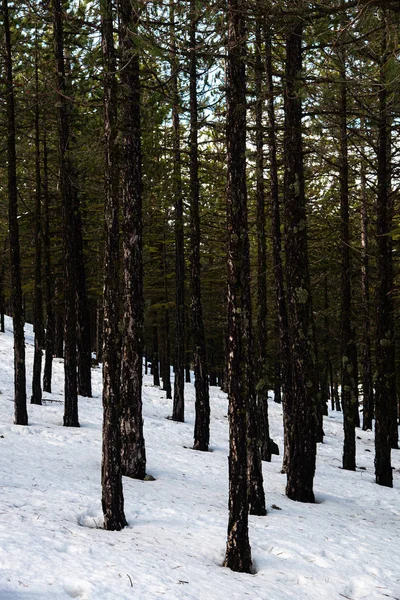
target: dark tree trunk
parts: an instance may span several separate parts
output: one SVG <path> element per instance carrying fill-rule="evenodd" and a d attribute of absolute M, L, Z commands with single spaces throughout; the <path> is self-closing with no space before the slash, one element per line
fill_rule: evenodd
<path fill-rule="evenodd" d="M 44 285 L 45 296 L 46 314 L 45 347 L 45 360 L 43 378 L 43 391 L 51 393 L 52 373 L 52 364 L 54 348 L 54 320 L 53 297 L 53 281 L 51 265 L 50 219 L 50 205 L 48 179 L 48 158 L 47 141 L 46 120 L 44 124 L 43 147 L 43 201 L 44 223 L 43 235 L 44 263 L 44 276 L 45 280 Z"/>
<path fill-rule="evenodd" d="M 175 19 L 174 0 L 170 0 L 170 15 L 172 27 L 172 47 L 173 57 L 171 62 L 172 78 L 172 114 L 173 136 L 173 192 L 175 208 L 175 269 L 176 285 L 175 334 L 174 379 L 174 387 L 172 421 L 184 422 L 184 380 L 185 346 L 185 278 L 184 231 L 182 182 L 181 169 L 180 129 L 179 116 L 179 102 L 178 81 L 179 61 L 177 57 L 175 30 Z"/>
<path fill-rule="evenodd" d="M 321 386 L 324 411 L 324 416 L 328 415 L 328 402 L 331 397 L 331 403 L 332 411 L 334 408 L 333 401 L 333 397 L 330 392 L 330 376 L 331 362 L 329 336 L 329 317 L 328 319 L 329 309 L 328 284 L 327 274 L 324 278 L 324 334 L 323 338 L 324 344 L 324 367 L 322 377 Z"/>
<path fill-rule="evenodd" d="M 103 356 L 102 348 L 103 344 L 103 311 L 98 304 L 96 312 L 96 343 L 97 341 L 96 350 L 96 358 L 98 363 L 102 362 Z"/>
<path fill-rule="evenodd" d="M 38 52 L 36 46 L 35 53 L 35 91 L 36 95 L 35 116 L 35 222 L 35 262 L 33 323 L 34 329 L 34 356 L 32 382 L 32 390 L 31 403 L 41 405 L 42 401 L 41 372 L 42 370 L 42 360 L 44 341 L 43 307 L 42 294 L 42 223 L 41 204 L 42 188 L 40 163 L 39 106 L 39 89 L 38 66 Z"/>
<path fill-rule="evenodd" d="M 357 336 L 355 328 L 353 326 L 352 333 L 352 338 L 354 342 L 351 346 L 350 358 L 353 368 L 352 372 L 354 377 L 354 400 L 353 404 L 354 410 L 354 421 L 356 427 L 360 427 L 359 402 L 358 386 L 359 380 L 358 358 L 357 341 Z"/>
<path fill-rule="evenodd" d="M 270 191 L 272 206 L 272 234 L 273 256 L 273 269 L 275 280 L 276 297 L 278 320 L 279 346 L 279 356 L 276 366 L 276 379 L 275 402 L 283 401 L 284 415 L 283 419 L 284 427 L 284 453 L 282 471 L 286 473 L 289 456 L 289 447 L 288 434 L 290 419 L 290 413 L 293 402 L 292 379 L 292 372 L 287 309 L 285 293 L 283 267 L 281 253 L 281 227 L 278 174 L 275 115 L 274 106 L 274 93 L 272 63 L 272 43 L 270 30 L 266 27 L 265 36 L 266 73 L 267 93 L 268 139 L 270 166 Z M 281 385 L 283 392 L 283 399 L 281 393 Z"/>
<path fill-rule="evenodd" d="M 56 288 L 55 299 L 57 300 L 57 304 L 55 313 L 54 336 L 54 353 L 55 357 L 60 358 L 64 358 L 64 316 L 62 308 L 59 302 L 59 296 L 61 283 L 59 279 L 56 284 Z"/>
<path fill-rule="evenodd" d="M 78 394 L 87 397 L 92 397 L 91 376 L 91 322 L 87 296 L 87 290 L 85 269 L 81 209 L 78 194 L 75 194 L 75 208 L 74 212 L 75 226 L 76 273 L 76 287 L 77 293 L 76 297 L 77 315 L 77 365 L 78 387 Z"/>
<path fill-rule="evenodd" d="M 361 308 L 363 317 L 362 332 L 362 355 L 361 359 L 362 369 L 361 377 L 363 394 L 363 421 L 362 426 L 363 430 L 372 430 L 372 422 L 374 411 L 374 395 L 371 350 L 370 289 L 369 243 L 369 225 L 366 172 L 366 164 L 364 159 L 361 163 L 361 269 Z M 358 408 L 358 398 L 357 401 L 357 408 L 356 421 L 358 417 L 357 427 L 360 423 Z M 359 372 L 357 367 L 357 396 L 358 392 Z"/>
<path fill-rule="evenodd" d="M 56 63 L 56 77 L 58 98 L 57 109 L 57 115 L 59 146 L 59 172 L 63 214 L 63 232 L 64 272 L 65 286 L 64 291 L 65 313 L 64 336 L 65 342 L 64 353 L 65 393 L 64 426 L 79 427 L 78 414 L 77 382 L 76 333 L 76 274 L 74 210 L 74 193 L 75 193 L 69 145 L 70 141 L 70 120 L 65 77 L 63 21 L 63 7 L 62 0 L 54 0 L 53 5 L 54 31 L 54 47 Z"/>
<path fill-rule="evenodd" d="M 301 93 L 302 47 L 303 22 L 297 21 L 290 25 L 286 39 L 286 79 L 284 103 L 285 116 L 284 131 L 284 162 L 285 170 L 284 193 L 284 206 L 286 241 L 286 272 L 291 362 L 292 368 L 292 396 L 289 402 L 285 391 L 285 408 L 288 414 L 287 420 L 289 451 L 287 466 L 287 481 L 286 494 L 290 499 L 306 502 L 314 502 L 313 481 L 315 470 L 316 449 L 315 414 L 316 409 L 315 402 L 318 392 L 316 388 L 314 361 L 312 354 L 313 338 L 311 311 L 311 300 L 308 271 L 307 230 L 302 139 L 302 116 Z"/>
<path fill-rule="evenodd" d="M 268 408 L 267 354 L 267 272 L 266 239 L 265 195 L 264 186 L 264 163 L 263 102 L 262 83 L 264 72 L 261 55 L 262 35 L 261 15 L 259 14 L 256 21 L 255 60 L 255 85 L 256 105 L 255 109 L 256 131 L 256 191 L 257 213 L 257 331 L 256 366 L 256 398 L 258 411 L 260 450 L 262 460 L 270 462 L 271 458 L 269 429 Z"/>
<path fill-rule="evenodd" d="M 153 385 L 159 387 L 160 385 L 159 364 L 158 341 L 158 328 L 157 324 L 153 324 L 153 346 L 152 367 L 153 381 Z"/>
<path fill-rule="evenodd" d="M 310 317 L 312 333 L 312 345 L 311 355 L 313 359 L 314 367 L 314 388 L 316 391 L 314 395 L 316 427 L 316 443 L 323 443 L 324 434 L 323 427 L 323 416 L 326 410 L 326 404 L 323 402 L 321 384 L 319 375 L 320 371 L 319 358 L 319 354 L 316 331 L 312 298 L 311 294 L 310 307 Z M 307 278 L 309 282 L 309 272 Z"/>
<path fill-rule="evenodd" d="M 120 385 L 120 363 L 119 359 L 120 337 L 118 329 L 119 311 L 119 191 L 118 155 L 116 141 L 117 131 L 117 112 L 116 65 L 113 36 L 113 17 L 112 0 L 102 0 L 101 5 L 103 61 L 104 65 L 104 117 L 105 139 L 105 237 L 103 309 L 104 313 L 103 386 L 103 423 L 102 446 L 102 505 L 104 517 L 104 527 L 108 530 L 121 530 L 127 523 L 124 513 L 124 502 L 122 484 L 121 446 L 121 405 L 119 389 Z"/>
<path fill-rule="evenodd" d="M 246 166 L 246 85 L 245 70 L 246 48 L 246 25 L 245 21 L 246 5 L 242 0 L 228 0 L 227 5 L 228 36 L 227 59 L 227 115 L 226 130 L 228 183 L 227 188 L 228 266 L 228 385 L 230 444 L 229 465 L 229 512 L 228 537 L 224 565 L 236 571 L 250 572 L 252 567 L 251 552 L 248 535 L 249 490 L 248 455 L 250 450 L 245 439 L 248 434 L 248 414 L 253 408 L 250 396 L 253 375 L 251 361 L 251 314 L 249 276 L 249 247 L 247 215 Z"/>
<path fill-rule="evenodd" d="M 206 355 L 206 346 L 201 296 L 200 223 L 199 205 L 200 199 L 198 153 L 198 114 L 197 81 L 196 30 L 196 0 L 191 0 L 190 9 L 190 56 L 189 75 L 190 97 L 190 245 L 190 270 L 191 310 L 195 387 L 195 411 L 194 450 L 208 451 L 210 428 L 210 412 L 208 370 Z"/>
<path fill-rule="evenodd" d="M 1 256 L 0 277 L 0 332 L 3 333 L 5 332 L 5 306 L 4 285 L 5 271 L 5 267 L 6 255 L 5 257 L 7 246 L 7 236 L 4 241 L 4 250 Z"/>
<path fill-rule="evenodd" d="M 330 359 L 328 364 L 329 372 L 329 379 L 330 389 L 331 409 L 332 411 L 335 410 L 335 391 L 333 375 L 333 369 L 332 362 Z"/>
<path fill-rule="evenodd" d="M 140 80 L 139 57 L 135 39 L 139 17 L 136 5 L 129 0 L 120 0 L 118 7 L 120 24 L 121 70 L 120 75 L 123 94 L 123 113 L 122 118 L 123 218 L 124 286 L 124 329 L 122 351 L 121 380 L 122 424 L 122 464 L 123 474 L 134 478 L 143 479 L 146 473 L 146 458 L 143 431 L 142 404 L 143 321 L 144 315 L 143 284 L 142 235 L 142 177 L 140 99 Z"/>
<path fill-rule="evenodd" d="M 395 325 L 393 321 L 393 342 L 390 348 L 390 399 L 391 403 L 390 408 L 391 449 L 399 449 L 398 420 L 397 384 L 396 375 L 396 350 Z M 392 150 L 391 146 L 392 142 L 391 137 L 391 119 L 388 117 L 387 132 L 387 183 L 388 205 L 388 231 L 392 231 L 393 227 L 393 220 L 395 208 L 394 203 L 394 194 L 392 190 L 392 171 L 391 158 Z M 393 240 L 391 234 L 388 237 L 388 267 L 389 287 L 391 299 L 391 307 L 393 312 L 394 308 L 392 298 L 394 291 L 393 250 Z"/>
<path fill-rule="evenodd" d="M 5 68 L 6 90 L 7 120 L 7 146 L 8 180 L 9 222 L 9 239 L 12 294 L 13 327 L 14 345 L 14 400 L 15 424 L 22 425 L 28 425 L 26 389 L 25 350 L 23 306 L 21 283 L 21 272 L 20 249 L 18 217 L 18 199 L 17 176 L 16 149 L 15 108 L 13 80 L 12 52 L 8 6 L 8 0 L 2 0 L 4 34 L 5 38 Z"/>
<path fill-rule="evenodd" d="M 376 295 L 376 370 L 375 421 L 375 470 L 376 482 L 382 486 L 393 487 L 393 480 L 391 462 L 391 408 L 393 401 L 391 379 L 393 377 L 391 356 L 394 343 L 393 309 L 390 285 L 390 275 L 389 236 L 390 228 L 388 186 L 388 132 L 387 93 L 385 77 L 385 69 L 387 58 L 386 19 L 384 19 L 383 28 L 383 38 L 380 71 L 381 80 L 379 94 L 378 148 L 377 159 L 378 163 L 377 223 L 376 233 L 377 237 L 377 269 L 378 273 Z"/>
<path fill-rule="evenodd" d="M 340 117 L 340 156 L 339 161 L 341 234 L 342 254 L 341 277 L 341 328 L 340 332 L 341 344 L 341 398 L 343 410 L 344 441 L 343 450 L 343 468 L 349 470 L 355 470 L 356 466 L 355 405 L 356 401 L 354 373 L 352 355 L 355 343 L 351 321 L 351 276 L 349 222 L 349 176 L 347 130 L 347 88 L 344 53 L 340 57 L 341 64 L 340 73 L 341 82 L 340 87 L 339 113 Z"/>
<path fill-rule="evenodd" d="M 171 364 L 170 355 L 171 354 L 170 347 L 171 346 L 170 339 L 170 319 L 168 305 L 169 301 L 168 286 L 168 281 L 167 277 L 168 271 L 167 258 L 166 235 L 165 228 L 167 223 L 164 223 L 164 237 L 162 246 L 163 266 L 164 288 L 164 299 L 166 307 L 164 310 L 163 321 L 164 319 L 164 332 L 161 375 L 163 383 L 163 389 L 166 393 L 166 398 L 171 399 L 172 395 L 170 371 Z"/>
<path fill-rule="evenodd" d="M 338 380 L 339 378 L 337 373 L 335 372 L 333 379 L 334 385 L 334 391 L 335 403 L 336 411 L 342 411 L 341 402 L 340 404 L 339 387 Z"/>

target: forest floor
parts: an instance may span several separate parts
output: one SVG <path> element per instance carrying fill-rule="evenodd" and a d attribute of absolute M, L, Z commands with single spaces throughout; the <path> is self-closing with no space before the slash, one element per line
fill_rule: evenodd
<path fill-rule="evenodd" d="M 316 505 L 294 503 L 285 497 L 285 476 L 281 474 L 281 457 L 273 456 L 271 463 L 262 463 L 268 510 L 267 517 L 250 517 L 250 538 L 256 575 L 237 574 L 223 567 L 228 513 L 228 441 L 227 396 L 217 388 L 211 388 L 211 453 L 192 451 L 194 416 L 194 385 L 186 384 L 186 423 L 180 424 L 166 419 L 171 413 L 171 401 L 145 375 L 143 400 L 148 471 L 157 480 L 146 482 L 124 479 L 125 511 L 130 526 L 119 533 L 102 530 L 100 471 L 101 457 L 101 369 L 93 369 L 93 399 L 80 398 L 80 429 L 63 428 L 63 363 L 57 358 L 54 363 L 53 394 L 44 393 L 44 406 L 29 406 L 29 427 L 13 426 L 13 349 L 10 319 L 6 318 L 6 333 L 0 336 L 0 600 L 53 600 L 73 598 L 100 600 L 233 600 L 374 599 L 400 598 L 400 451 L 393 451 L 394 489 L 387 489 L 374 484 L 374 434 L 357 430 L 357 472 L 341 470 L 342 416 L 334 412 L 324 419 L 325 443 L 319 446 L 315 481 Z M 270 401 L 271 433 L 282 451 L 282 407 Z M 26 325 L 27 373 L 30 380 L 33 352 L 32 326 Z"/>

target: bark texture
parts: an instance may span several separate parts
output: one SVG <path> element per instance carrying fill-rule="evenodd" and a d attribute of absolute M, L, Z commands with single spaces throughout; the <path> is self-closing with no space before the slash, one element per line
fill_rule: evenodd
<path fill-rule="evenodd" d="M 250 398 L 251 390 L 251 318 L 249 298 L 249 248 L 247 218 L 246 165 L 245 159 L 246 143 L 246 81 L 245 77 L 246 33 L 245 15 L 246 3 L 242 0 L 228 0 L 227 5 L 228 37 L 227 60 L 227 117 L 226 128 L 228 181 L 227 186 L 228 268 L 228 383 L 230 444 L 229 463 L 229 515 L 227 544 L 224 565 L 236 571 L 250 572 L 252 567 L 251 552 L 248 535 L 249 488 L 248 469 L 248 447 L 246 441 L 248 422 L 248 413 L 251 408 Z"/>
<path fill-rule="evenodd" d="M 112 0 L 101 0 L 102 44 L 104 70 L 104 116 L 105 138 L 105 239 L 103 311 L 104 315 L 103 338 L 103 419 L 102 442 L 102 503 L 105 530 L 120 530 L 127 524 L 124 512 L 124 501 L 122 483 L 121 444 L 121 403 L 119 390 L 120 384 L 120 337 L 118 329 L 119 315 L 119 199 L 118 156 L 116 143 L 117 125 L 117 94 L 115 73 L 116 65 L 113 37 L 113 17 Z"/>
<path fill-rule="evenodd" d="M 313 481 L 315 470 L 316 446 L 316 408 L 315 404 L 318 394 L 315 375 L 313 351 L 313 337 L 311 313 L 311 299 L 308 270 L 307 232 L 302 139 L 301 74 L 302 70 L 302 22 L 296 20 L 288 25 L 286 41 L 286 56 L 284 109 L 285 113 L 284 132 L 284 213 L 286 240 L 286 273 L 291 364 L 292 368 L 291 393 L 288 399 L 285 393 L 288 450 L 286 495 L 291 499 L 304 502 L 314 502 Z"/>
<path fill-rule="evenodd" d="M 119 14 L 121 58 L 122 69 L 120 73 L 123 93 L 123 104 L 122 125 L 123 135 L 122 144 L 123 194 L 122 198 L 123 206 L 124 299 L 124 320 L 121 373 L 122 431 L 122 464 L 123 474 L 134 478 L 143 479 L 146 473 L 146 457 L 143 433 L 142 402 L 143 321 L 144 316 L 142 240 L 142 177 L 139 58 L 135 37 L 139 17 L 136 4 L 130 0 L 120 0 L 118 7 Z"/>
<path fill-rule="evenodd" d="M 383 34 L 381 63 L 380 68 L 379 115 L 378 152 L 377 158 L 378 162 L 377 219 L 377 269 L 379 274 L 376 292 L 376 369 L 377 373 L 375 387 L 376 391 L 375 400 L 375 477 L 378 484 L 389 487 L 393 487 L 393 480 L 391 462 L 391 406 L 393 402 L 391 378 L 395 376 L 392 370 L 392 354 L 394 343 L 393 310 L 390 283 L 389 233 L 390 229 L 388 187 L 388 134 L 387 93 L 384 70 L 387 57 L 387 47 L 386 30 Z"/>
<path fill-rule="evenodd" d="M 256 192 L 257 214 L 256 218 L 257 226 L 257 321 L 256 374 L 256 398 L 258 413 L 258 435 L 260 442 L 261 459 L 265 461 L 271 461 L 268 410 L 267 352 L 267 268 L 266 245 L 266 226 L 265 203 L 264 174 L 263 96 L 262 82 L 264 77 L 264 72 L 261 53 L 262 39 L 262 10 L 257 16 L 256 30 L 255 65 L 255 85 L 256 105 L 255 109 L 256 131 Z"/>
<path fill-rule="evenodd" d="M 349 176 L 347 130 L 347 88 L 344 52 L 340 57 L 341 64 L 340 75 L 340 100 L 339 104 L 340 126 L 340 163 L 339 167 L 340 185 L 340 205 L 341 227 L 342 258 L 341 273 L 341 396 L 343 411 L 344 441 L 343 450 L 343 468 L 349 470 L 356 470 L 356 443 L 355 428 L 356 424 L 355 415 L 357 408 L 357 398 L 353 356 L 355 343 L 351 319 L 352 302 L 351 295 L 350 237 L 349 230 Z"/>

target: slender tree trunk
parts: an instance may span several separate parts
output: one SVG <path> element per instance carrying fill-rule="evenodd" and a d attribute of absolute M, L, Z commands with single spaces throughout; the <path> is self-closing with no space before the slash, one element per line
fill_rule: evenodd
<path fill-rule="evenodd" d="M 347 131 L 347 88 L 344 53 L 342 52 L 340 58 L 341 63 L 340 74 L 340 102 L 339 106 L 340 124 L 340 164 L 339 168 L 340 184 L 341 241 L 342 245 L 341 284 L 341 389 L 341 396 L 343 411 L 344 440 L 343 453 L 343 468 L 349 470 L 355 470 L 356 466 L 355 406 L 356 399 L 353 363 L 351 356 L 355 342 L 352 335 L 351 310 L 351 279 L 349 221 L 349 177 Z"/>
<path fill-rule="evenodd" d="M 184 240 L 183 197 L 182 187 L 181 162 L 178 81 L 179 61 L 177 57 L 177 52 L 175 32 L 175 11 L 174 6 L 175 0 L 170 0 L 170 18 L 172 26 L 172 49 L 173 57 L 171 61 L 172 79 L 172 111 L 173 133 L 173 191 L 175 207 L 175 266 L 176 288 L 175 333 L 174 380 L 174 390 L 172 419 L 179 422 L 184 422 L 184 374 L 185 352 L 185 267 Z"/>
<path fill-rule="evenodd" d="M 262 6 L 261 13 L 257 16 L 256 29 L 255 58 L 255 87 L 256 105 L 255 109 L 256 131 L 256 190 L 257 212 L 257 316 L 256 383 L 257 405 L 259 423 L 258 427 L 259 431 L 260 449 L 262 460 L 270 462 L 271 458 L 269 428 L 268 407 L 267 356 L 267 273 L 266 240 L 265 196 L 264 183 L 264 155 L 263 114 L 263 102 L 262 83 L 264 72 L 261 55 L 262 35 Z"/>
<path fill-rule="evenodd" d="M 15 106 L 13 76 L 12 52 L 8 4 L 8 0 L 2 0 L 4 34 L 5 38 L 5 68 L 6 90 L 7 120 L 7 146 L 8 180 L 9 224 L 9 237 L 12 295 L 14 350 L 14 402 L 15 424 L 22 425 L 28 425 L 26 390 L 25 350 L 23 304 L 21 284 L 21 272 L 20 249 L 18 217 L 18 199 L 17 176 L 16 147 Z"/>
<path fill-rule="evenodd" d="M 163 384 L 163 389 L 166 393 L 166 399 L 172 399 L 171 379 L 170 372 L 171 362 L 170 355 L 171 357 L 170 346 L 171 346 L 170 339 L 170 319 L 168 305 L 169 301 L 168 286 L 168 281 L 167 277 L 168 271 L 167 258 L 166 235 L 165 231 L 166 223 L 164 223 L 164 230 L 163 235 L 164 237 L 161 250 L 163 259 L 164 294 L 164 299 L 166 307 L 163 314 L 164 326 L 163 353 L 162 354 L 163 358 L 161 371 Z"/>
<path fill-rule="evenodd" d="M 97 363 L 101 363 L 103 359 L 103 353 L 102 349 L 103 343 L 103 311 L 98 304 L 96 312 L 96 336 L 97 340 L 96 353 Z"/>
<path fill-rule="evenodd" d="M 124 329 L 122 351 L 121 382 L 120 392 L 123 411 L 122 420 L 122 462 L 123 474 L 134 478 L 143 479 L 146 473 L 146 458 L 143 431 L 142 404 L 143 321 L 144 315 L 143 284 L 142 235 L 142 172 L 140 102 L 140 74 L 138 50 L 136 46 L 137 25 L 139 17 L 136 4 L 128 0 L 120 0 L 118 5 L 120 26 L 121 66 L 120 76 L 123 93 L 123 109 L 122 122 L 123 138 L 122 142 L 123 190 L 123 241 L 124 263 Z"/>
<path fill-rule="evenodd" d="M 42 189 L 40 161 L 39 108 L 39 88 L 38 65 L 38 51 L 36 46 L 35 53 L 35 89 L 36 101 L 34 122 L 35 120 L 35 263 L 34 294 L 34 313 L 33 317 L 34 335 L 34 356 L 32 382 L 32 390 L 31 403 L 41 405 L 42 401 L 41 373 L 42 369 L 42 360 L 44 341 L 44 336 L 42 290 L 42 217 L 41 211 Z"/>
<path fill-rule="evenodd" d="M 287 479 L 286 494 L 290 499 L 306 502 L 314 502 L 313 481 L 315 470 L 316 448 L 316 410 L 315 401 L 317 394 L 313 350 L 313 337 L 311 313 L 311 300 L 308 271 L 307 230 L 302 139 L 302 121 L 301 88 L 303 22 L 299 20 L 290 24 L 286 39 L 286 79 L 284 103 L 285 116 L 284 131 L 284 162 L 285 170 L 284 193 L 285 200 L 284 207 L 286 239 L 286 272 L 293 397 L 288 401 L 285 394 L 285 403 L 288 410 L 287 437 L 289 445 L 289 459 L 287 463 Z"/>
<path fill-rule="evenodd" d="M 78 388 L 78 394 L 87 397 L 92 397 L 91 376 L 91 324 L 90 313 L 88 304 L 85 268 L 82 225 L 81 208 L 77 193 L 75 195 L 75 208 L 74 212 L 75 226 L 76 276 L 77 276 L 76 283 L 77 294 L 76 298 L 77 314 L 77 366 Z"/>
<path fill-rule="evenodd" d="M 102 447 L 102 503 L 105 530 L 121 530 L 127 523 L 124 513 L 124 501 L 122 485 L 121 445 L 121 430 L 120 367 L 119 355 L 120 347 L 120 337 L 118 329 L 119 311 L 119 192 L 118 154 L 116 142 L 117 130 L 117 112 L 116 65 L 113 36 L 113 17 L 112 0 L 101 0 L 102 43 L 104 70 L 104 116 L 105 138 L 105 240 L 103 309 L 104 313 L 103 356 L 103 424 Z"/>
<path fill-rule="evenodd" d="M 54 329 L 55 325 L 54 320 L 53 297 L 53 281 L 51 263 L 50 221 L 50 203 L 48 181 L 48 155 L 47 142 L 46 119 L 44 123 L 43 148 L 43 201 L 44 223 L 43 235 L 44 257 L 44 276 L 45 280 L 44 284 L 46 313 L 45 348 L 45 360 L 43 378 L 43 391 L 51 393 L 52 373 L 52 364 L 54 348 Z"/>
<path fill-rule="evenodd" d="M 197 82 L 196 26 L 197 13 L 195 0 L 191 0 L 190 9 L 190 52 L 189 75 L 190 97 L 190 245 L 190 277 L 192 333 L 194 352 L 195 404 L 194 448 L 197 450 L 208 451 L 210 428 L 210 411 L 208 369 L 206 354 L 206 346 L 201 295 L 200 226 L 200 216 L 199 212 L 200 194 L 198 157 L 198 115 Z"/>
<path fill-rule="evenodd" d="M 391 462 L 391 417 L 392 395 L 391 377 L 393 377 L 391 355 L 394 342 L 393 309 L 390 285 L 389 248 L 389 233 L 390 229 L 388 187 L 388 140 L 387 92 L 385 77 L 385 69 L 387 58 L 387 45 L 386 18 L 383 18 L 383 37 L 380 69 L 378 150 L 377 159 L 378 163 L 377 222 L 377 269 L 378 273 L 376 295 L 376 369 L 377 373 L 376 382 L 375 409 L 375 470 L 376 482 L 382 486 L 393 487 L 393 480 Z"/>
<path fill-rule="evenodd" d="M 270 30 L 267 26 L 265 33 L 265 60 L 267 92 L 268 140 L 270 167 L 270 191 L 272 206 L 272 231 L 273 261 L 276 295 L 280 354 L 278 364 L 278 385 L 279 393 L 275 393 L 276 401 L 280 401 L 282 397 L 280 391 L 282 382 L 284 415 L 283 419 L 284 427 L 284 453 L 282 471 L 286 473 L 289 456 L 289 443 L 288 436 L 291 408 L 293 403 L 291 354 L 290 353 L 289 329 L 284 282 L 284 277 L 281 253 L 281 226 L 278 175 L 274 97 L 273 75 L 272 68 L 272 43 Z"/>
<path fill-rule="evenodd" d="M 399 449 L 398 420 L 397 384 L 396 375 L 396 337 L 394 319 L 393 322 L 393 342 L 390 348 L 390 398 L 391 402 L 390 409 L 391 445 L 392 449 Z M 388 231 L 393 230 L 393 218 L 395 214 L 394 195 L 392 189 L 392 173 L 391 156 L 392 152 L 391 127 L 391 119 L 388 117 L 387 132 L 387 182 L 388 204 Z M 392 296 L 394 292 L 393 250 L 393 239 L 389 234 L 388 239 L 388 261 L 389 283 L 389 291 L 391 302 L 392 312 L 394 309 Z"/>
<path fill-rule="evenodd" d="M 0 332 L 3 333 L 5 332 L 5 302 L 4 289 L 5 267 L 5 262 L 6 258 L 5 257 L 7 246 L 7 236 L 4 241 L 4 250 L 1 257 L 0 276 Z"/>
<path fill-rule="evenodd" d="M 56 282 L 55 295 L 56 309 L 55 313 L 54 336 L 54 353 L 55 357 L 60 358 L 64 358 L 64 316 L 62 307 L 60 301 L 60 292 L 61 282 L 59 278 Z"/>
<path fill-rule="evenodd" d="M 64 340 L 65 338 L 64 357 L 65 389 L 64 426 L 79 427 L 78 414 L 77 382 L 76 333 L 76 270 L 74 224 L 74 186 L 69 144 L 70 144 L 70 119 L 67 101 L 64 56 L 63 5 L 62 0 L 54 0 L 53 5 L 54 31 L 54 47 L 56 63 L 56 77 L 58 98 L 57 113 L 60 170 L 59 168 L 60 187 L 63 209 L 64 276 L 65 282 L 64 294 L 65 310 Z"/>
<path fill-rule="evenodd" d="M 329 398 L 331 398 L 331 404 L 332 410 L 334 409 L 333 396 L 330 392 L 330 386 L 331 360 L 329 338 L 329 320 L 328 316 L 329 312 L 328 281 L 327 275 L 325 275 L 324 280 L 324 347 L 324 361 L 323 378 L 321 388 L 323 391 L 324 406 L 325 410 L 324 415 L 328 415 L 328 408 Z"/>
<path fill-rule="evenodd" d="M 160 385 L 159 364 L 158 341 L 158 328 L 157 324 L 153 324 L 153 348 L 152 367 L 153 381 L 153 385 L 159 387 Z"/>
<path fill-rule="evenodd" d="M 334 392 L 336 411 L 338 411 L 338 412 L 342 411 L 341 402 L 340 404 L 339 387 L 338 381 L 339 379 L 338 374 L 335 372 L 333 380 L 334 384 Z"/>

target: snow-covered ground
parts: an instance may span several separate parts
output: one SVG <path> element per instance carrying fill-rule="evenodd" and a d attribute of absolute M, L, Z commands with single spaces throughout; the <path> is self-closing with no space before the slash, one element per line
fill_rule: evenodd
<path fill-rule="evenodd" d="M 374 483 L 373 464 L 374 453 L 372 432 L 357 431 L 357 473 L 341 470 L 342 416 L 335 412 L 325 419 L 325 443 L 319 446 L 315 483 L 316 505 L 294 503 L 284 496 L 285 476 L 280 473 L 281 457 L 274 456 L 271 463 L 263 463 L 268 512 L 267 517 L 250 517 L 250 538 L 256 575 L 236 574 L 222 567 L 227 529 L 228 445 L 227 397 L 217 388 L 211 388 L 211 452 L 205 454 L 191 450 L 194 419 L 194 385 L 186 384 L 186 423 L 179 424 L 166 419 L 171 413 L 171 401 L 145 376 L 143 397 L 148 471 L 157 481 L 142 482 L 124 478 L 125 509 L 129 527 L 119 533 L 102 530 L 100 475 L 101 449 L 101 370 L 93 369 L 94 399 L 80 398 L 80 429 L 63 428 L 63 364 L 55 359 L 53 389 L 43 406 L 29 406 L 29 427 L 13 426 L 13 375 L 11 321 L 6 319 L 6 333 L 0 336 L 0 600 L 52 600 L 74 598 L 98 600 L 144 600 L 161 598 L 171 600 L 230 600 L 375 599 L 400 598 L 400 451 L 393 451 L 394 489 L 381 488 Z M 281 407 L 270 402 L 271 431 L 282 452 Z M 27 378 L 31 377 L 33 334 L 27 325 Z"/>

